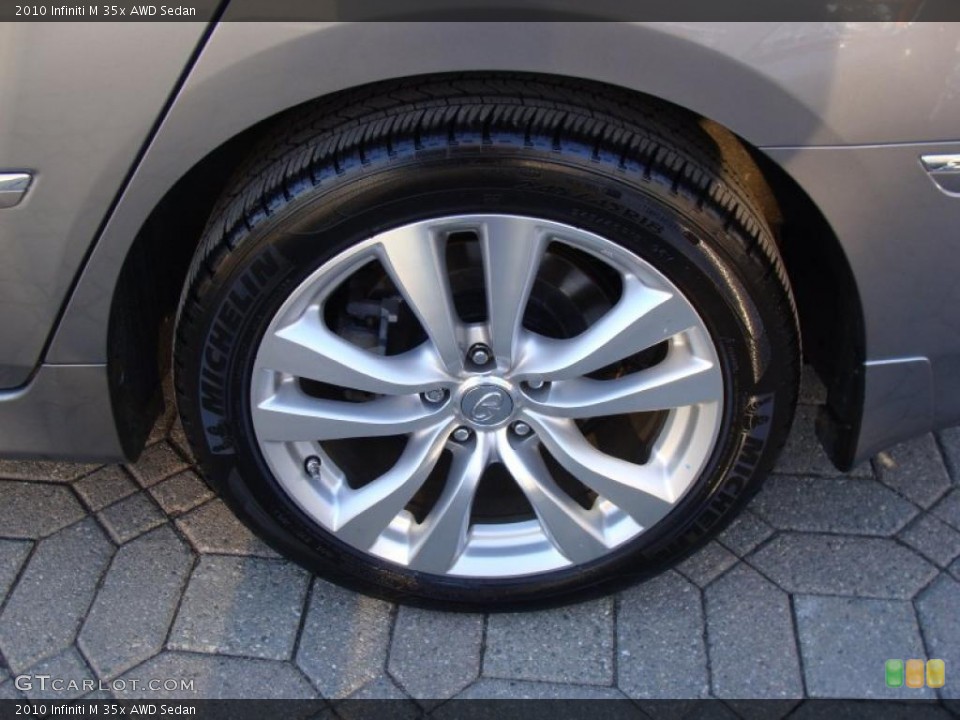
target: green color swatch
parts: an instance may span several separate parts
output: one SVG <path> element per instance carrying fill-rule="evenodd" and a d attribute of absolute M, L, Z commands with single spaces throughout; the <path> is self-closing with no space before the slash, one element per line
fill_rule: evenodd
<path fill-rule="evenodd" d="M 895 688 L 902 687 L 904 682 L 904 665 L 903 660 L 891 659 L 886 661 L 885 666 L 885 677 L 887 687 Z"/>

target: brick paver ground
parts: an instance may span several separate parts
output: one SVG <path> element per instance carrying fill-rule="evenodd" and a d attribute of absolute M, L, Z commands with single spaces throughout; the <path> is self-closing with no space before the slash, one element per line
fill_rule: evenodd
<path fill-rule="evenodd" d="M 406 699 L 412 712 L 440 709 L 448 698 L 635 698 L 672 698 L 935 697 L 932 690 L 886 690 L 882 663 L 889 658 L 944 658 L 949 678 L 941 698 L 960 698 L 960 644 L 960 428 L 902 443 L 843 476 L 832 468 L 814 439 L 812 425 L 819 387 L 808 377 L 796 425 L 777 469 L 745 513 L 716 540 L 674 570 L 612 597 L 544 612 L 482 616 L 401 608 L 335 587 L 284 560 L 240 525 L 198 477 L 172 411 L 159 423 L 141 460 L 133 466 L 103 466 L 0 460 L 0 698 L 23 697 L 12 677 L 22 673 L 104 681 L 175 677 L 195 679 L 196 697 L 310 697 L 336 701 L 351 697 Z M 129 682 L 122 697 L 164 695 L 131 691 Z M 33 699 L 46 695 L 36 688 L 25 694 Z"/>

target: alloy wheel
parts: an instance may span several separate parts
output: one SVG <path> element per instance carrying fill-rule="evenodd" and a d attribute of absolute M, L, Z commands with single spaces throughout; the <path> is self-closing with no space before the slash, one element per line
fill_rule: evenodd
<path fill-rule="evenodd" d="M 262 335 L 250 380 L 250 411 L 256 442 L 277 484 L 312 521 L 351 547 L 410 569 L 432 574 L 479 578 L 526 576 L 598 560 L 661 522 L 699 478 L 717 441 L 724 401 L 724 382 L 711 334 L 689 300 L 663 273 L 635 254 L 594 233 L 546 219 L 512 215 L 456 215 L 415 222 L 375 235 L 321 265 L 289 294 Z"/>

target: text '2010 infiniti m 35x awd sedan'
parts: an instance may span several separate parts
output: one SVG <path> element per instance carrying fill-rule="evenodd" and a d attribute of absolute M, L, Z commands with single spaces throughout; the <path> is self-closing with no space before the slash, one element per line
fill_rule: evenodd
<path fill-rule="evenodd" d="M 283 554 L 335 581 L 382 597 L 452 608 L 513 608 L 570 601 L 652 575 L 682 558 L 720 531 L 755 492 L 778 455 L 794 416 L 801 364 L 811 364 L 828 389 L 817 420 L 818 437 L 836 466 L 845 470 L 900 440 L 960 421 L 960 288 L 956 246 L 960 216 L 960 28 L 952 23 L 230 22 L 231 2 L 215 20 L 171 23 L 8 23 L 0 29 L 0 456 L 113 461 L 137 457 L 162 404 L 161 382 L 172 371 L 178 412 L 205 479 L 243 521 Z"/>

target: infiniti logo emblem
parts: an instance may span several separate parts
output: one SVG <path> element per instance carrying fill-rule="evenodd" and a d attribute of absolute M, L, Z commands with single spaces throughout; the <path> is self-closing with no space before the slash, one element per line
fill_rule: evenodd
<path fill-rule="evenodd" d="M 504 402 L 504 396 L 502 392 L 498 390 L 487 391 L 481 396 L 472 409 L 472 418 L 479 422 L 485 422 L 496 416 Z"/>
<path fill-rule="evenodd" d="M 506 391 L 494 385 L 480 385 L 465 393 L 461 402 L 461 409 L 464 416 L 475 424 L 483 426 L 491 426 L 499 424 L 509 417 L 513 411 L 513 401 Z"/>

